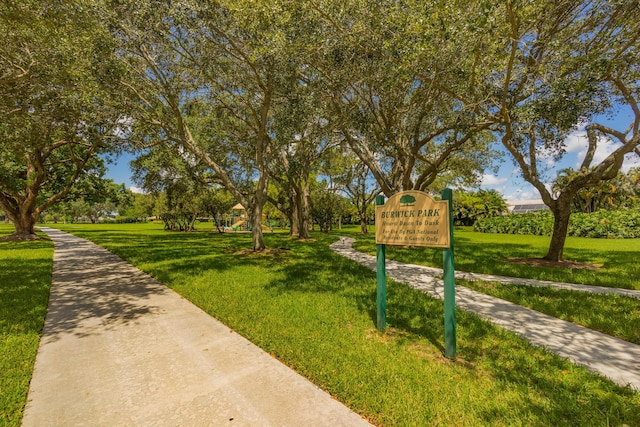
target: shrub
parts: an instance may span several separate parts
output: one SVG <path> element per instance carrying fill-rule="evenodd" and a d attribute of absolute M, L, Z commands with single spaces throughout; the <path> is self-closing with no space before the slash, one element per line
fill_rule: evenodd
<path fill-rule="evenodd" d="M 589 214 L 583 213 L 575 213 L 571 216 L 568 233 L 569 236 L 599 238 L 640 238 L 640 209 L 626 209 L 613 211 L 601 210 Z M 503 216 L 479 219 L 474 226 L 475 231 L 490 233 L 515 234 L 545 235 L 550 236 L 553 228 L 553 216 L 550 211 L 519 214 L 511 214 Z"/>

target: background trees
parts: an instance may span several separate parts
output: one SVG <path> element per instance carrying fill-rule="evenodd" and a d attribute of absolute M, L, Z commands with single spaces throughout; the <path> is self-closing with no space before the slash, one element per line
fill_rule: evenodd
<path fill-rule="evenodd" d="M 346 147 L 341 147 L 324 161 L 323 170 L 332 180 L 337 189 L 344 193 L 354 209 L 360 224 L 361 233 L 368 234 L 368 226 L 371 216 L 375 212 L 373 205 L 376 197 L 382 191 L 365 163 L 361 162 L 353 153 L 350 153 Z"/>
<path fill-rule="evenodd" d="M 76 181 L 86 174 L 96 173 L 101 163 L 95 159 L 96 154 L 112 149 L 118 139 L 116 133 L 121 118 L 112 88 L 117 85 L 119 71 L 114 59 L 111 40 L 103 24 L 97 17 L 95 3 L 90 1 L 79 4 L 73 1 L 26 1 L 22 2 L 3 2 L 0 8 L 0 27 L 4 37 L 0 52 L 0 206 L 17 228 L 12 238 L 25 239 L 36 238 L 33 226 L 42 212 L 66 197 Z"/>
<path fill-rule="evenodd" d="M 34 217 L 53 204 L 71 195 L 72 184 L 100 162 L 89 159 L 125 140 L 142 147 L 140 161 L 164 194 L 168 215 L 186 194 L 189 201 L 216 199 L 220 185 L 246 208 L 253 226 L 253 249 L 264 249 L 260 223 L 268 198 L 289 219 L 294 235 L 307 238 L 313 206 L 313 181 L 329 179 L 331 191 L 350 195 L 365 232 L 368 207 L 378 190 L 387 195 L 410 188 L 438 193 L 443 184 L 472 188 L 497 156 L 493 144 L 499 141 L 553 212 L 556 222 L 547 258 L 560 260 L 572 203 L 582 196 L 584 209 L 592 209 L 620 194 L 626 183 L 614 181 L 624 159 L 639 154 L 638 59 L 640 27 L 636 0 L 552 0 L 448 3 L 425 1 L 314 0 L 309 2 L 244 0 L 207 3 L 192 1 L 145 4 L 136 0 L 68 2 L 25 2 L 2 5 L 2 27 L 9 36 L 2 48 L 0 154 L 0 205 L 24 236 L 32 234 Z M 561 176 L 554 191 L 549 186 L 555 171 L 553 163 L 564 155 L 566 135 L 584 125 L 588 139 L 585 159 L 575 171 Z M 612 129 L 598 120 L 624 103 L 632 117 L 627 130 Z M 459 221 L 471 221 L 486 194 L 461 195 Z M 616 148 L 604 161 L 594 164 L 595 152 L 603 140 L 616 141 Z M 220 201 L 197 208 L 212 213 L 225 204 Z M 332 162 L 341 166 L 338 174 L 322 168 Z M 339 146 L 340 162 L 332 160 Z"/>
<path fill-rule="evenodd" d="M 554 214 L 554 229 L 546 259 L 556 261 L 561 260 L 571 212 L 571 204 L 580 190 L 615 178 L 626 156 L 637 152 L 639 144 L 640 111 L 637 104 L 638 88 L 638 22 L 628 17 L 637 15 L 640 11 L 637 2 L 627 1 L 615 2 L 594 0 L 588 1 L 537 2 L 524 9 L 514 2 L 506 2 L 506 18 L 510 35 L 504 46 L 509 54 L 502 71 L 497 74 L 501 90 L 495 121 L 500 123 L 501 141 L 520 167 L 523 177 L 539 191 L 542 199 Z M 588 149 L 580 167 L 555 195 L 546 187 L 547 178 L 545 165 L 550 159 L 557 160 L 563 156 L 567 134 L 582 122 L 587 122 Z M 628 104 L 633 112 L 632 122 L 625 133 L 592 121 L 599 114 L 613 111 L 618 103 Z M 618 140 L 619 146 L 599 164 L 592 163 L 599 142 L 608 138 Z"/>
<path fill-rule="evenodd" d="M 640 176 L 640 168 L 633 168 L 627 173 L 619 172 L 616 177 L 606 181 L 601 181 L 595 185 L 581 188 L 576 194 L 572 203 L 572 212 L 593 213 L 600 209 L 612 209 L 631 208 L 638 205 L 640 201 L 640 184 L 638 180 Z M 560 171 L 552 187 L 554 195 L 561 193 L 568 186 L 570 182 L 578 176 L 578 172 L 569 168 Z"/>
<path fill-rule="evenodd" d="M 480 190 L 476 192 L 457 192 L 454 194 L 453 207 L 453 216 L 456 224 L 469 226 L 474 224 L 478 219 L 486 218 L 506 214 L 508 211 L 507 204 L 500 194 L 494 190 Z"/>

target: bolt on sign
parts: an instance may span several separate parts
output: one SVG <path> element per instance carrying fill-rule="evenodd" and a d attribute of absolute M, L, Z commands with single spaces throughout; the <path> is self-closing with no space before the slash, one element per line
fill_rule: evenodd
<path fill-rule="evenodd" d="M 392 196 L 382 205 L 377 205 L 375 218 L 376 234 L 376 243 L 381 244 L 411 246 L 420 246 L 442 248 L 447 248 L 451 247 L 450 236 L 450 222 L 449 205 L 447 201 L 435 201 L 431 196 L 424 192 L 412 190 L 398 193 Z"/>

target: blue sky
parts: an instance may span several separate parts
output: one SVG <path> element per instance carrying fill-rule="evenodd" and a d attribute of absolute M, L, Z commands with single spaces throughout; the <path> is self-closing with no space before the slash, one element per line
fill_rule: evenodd
<path fill-rule="evenodd" d="M 507 152 L 497 174 L 487 173 L 483 176 L 481 188 L 488 189 L 494 189 L 501 193 L 507 201 L 526 200 L 535 200 L 540 199 L 539 193 L 520 176 L 519 169 L 513 162 Z M 547 175 L 547 182 L 552 182 L 558 171 L 568 167 L 576 168 L 581 162 L 585 155 L 587 144 L 586 135 L 583 128 L 572 133 L 566 140 L 567 153 L 558 163 L 548 162 L 549 169 Z M 112 164 L 107 164 L 108 170 L 105 178 L 110 178 L 117 183 L 124 183 L 127 188 L 137 191 L 131 179 L 131 171 L 128 163 L 135 157 L 130 154 L 123 154 Z M 619 111 L 613 119 L 599 118 L 598 122 L 623 132 L 632 121 L 633 117 L 630 109 Z M 598 163 L 618 146 L 608 141 L 600 141 L 598 150 L 594 159 L 594 164 Z M 640 159 L 636 156 L 631 156 L 626 160 L 622 170 L 626 173 L 631 167 L 640 166 Z"/>
<path fill-rule="evenodd" d="M 104 177 L 112 179 L 117 184 L 124 183 L 127 188 L 136 190 L 131 178 L 132 173 L 128 163 L 136 157 L 127 153 L 123 154 L 114 158 L 114 163 L 106 163 L 107 171 Z"/>
<path fill-rule="evenodd" d="M 539 200 L 540 196 L 538 191 L 520 176 L 520 170 L 507 153 L 497 174 L 488 173 L 483 176 L 481 188 L 488 189 L 494 189 L 501 193 L 507 201 L 526 200 Z M 558 171 L 569 167 L 577 169 L 584 158 L 588 144 L 584 126 L 571 134 L 566 140 L 566 153 L 561 160 L 557 162 L 549 161 L 547 174 L 545 182 L 551 183 L 555 178 Z M 633 115 L 630 108 L 619 110 L 613 118 L 599 117 L 594 121 L 623 132 L 633 120 Z M 598 148 L 594 157 L 592 164 L 597 165 L 620 145 L 602 139 L 598 144 Z M 633 154 L 626 158 L 622 169 L 625 173 L 632 167 L 640 167 L 640 158 Z"/>

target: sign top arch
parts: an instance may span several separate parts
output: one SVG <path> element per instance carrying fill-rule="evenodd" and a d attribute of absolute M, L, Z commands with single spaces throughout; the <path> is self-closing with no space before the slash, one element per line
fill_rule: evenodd
<path fill-rule="evenodd" d="M 382 205 L 377 205 L 375 218 L 376 240 L 377 244 L 447 248 L 451 247 L 450 236 L 450 220 L 449 205 L 446 200 L 436 201 L 427 193 L 415 190 L 410 190 L 394 194 Z"/>

